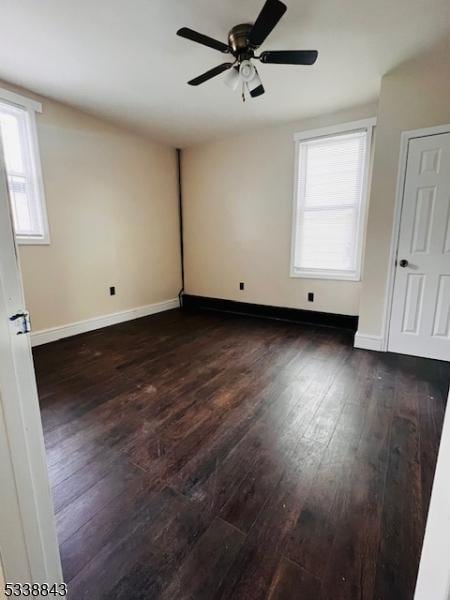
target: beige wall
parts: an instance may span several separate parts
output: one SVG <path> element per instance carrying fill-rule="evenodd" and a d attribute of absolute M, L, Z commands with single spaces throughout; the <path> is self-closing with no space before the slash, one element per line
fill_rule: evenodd
<path fill-rule="evenodd" d="M 370 200 L 363 287 L 361 300 L 359 330 L 364 335 L 382 335 L 386 288 L 399 159 L 401 131 L 409 130 L 450 123 L 450 42 L 448 41 L 437 46 L 421 57 L 404 64 L 383 78 L 381 87 L 377 125 L 377 136 L 374 160 L 372 190 Z"/>
<path fill-rule="evenodd" d="M 294 153 L 293 134 L 298 131 L 375 116 L 376 105 L 368 105 L 350 110 L 251 133 L 189 148 L 183 152 L 183 189 L 186 289 L 187 293 L 279 306 L 300 308 L 354 315 L 358 314 L 361 284 L 354 282 L 289 278 L 294 168 Z M 315 303 L 306 302 L 308 291 L 315 292 Z M 239 291 L 239 281 L 245 281 L 245 291 Z"/>
<path fill-rule="evenodd" d="M 174 149 L 156 144 L 147 139 L 58 103 L 37 97 L 43 104 L 43 112 L 37 116 L 38 136 L 47 204 L 51 243 L 47 246 L 20 246 L 20 255 L 27 303 L 32 316 L 34 330 L 49 328 L 177 297 L 180 286 L 176 160 Z M 117 295 L 113 297 L 108 294 L 110 285 L 116 285 Z"/>
<path fill-rule="evenodd" d="M 360 315 L 360 334 L 381 335 L 382 327 L 401 131 L 450 122 L 450 42 L 443 43 L 415 60 L 405 63 L 383 78 L 378 106 L 369 105 L 188 148 L 183 154 L 183 176 L 185 223 L 186 289 L 187 293 L 267 304 Z M 41 98 L 44 113 L 38 116 L 38 131 L 51 234 L 50 246 L 21 247 L 20 252 L 27 300 L 35 331 L 176 297 L 180 285 L 175 151 L 58 103 Z M 377 131 L 363 283 L 289 278 L 289 267 L 293 182 L 293 132 L 372 116 L 377 113 Z M 307 303 L 307 291 L 315 292 L 315 304 Z M 118 295 L 108 296 L 109 285 L 117 285 Z M 247 284 L 244 292 L 238 290 L 239 280 Z"/>

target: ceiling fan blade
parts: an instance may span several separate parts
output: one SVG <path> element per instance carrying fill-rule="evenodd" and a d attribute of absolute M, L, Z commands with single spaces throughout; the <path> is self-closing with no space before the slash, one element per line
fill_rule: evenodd
<path fill-rule="evenodd" d="M 197 86 L 222 73 L 232 67 L 234 63 L 223 63 L 211 69 L 199 76 L 189 81 L 188 84 L 193 86 Z"/>
<path fill-rule="evenodd" d="M 265 92 L 265 90 L 262 84 L 256 88 L 252 90 L 250 90 L 250 94 L 252 98 L 255 98 L 264 94 Z"/>
<path fill-rule="evenodd" d="M 249 43 L 255 47 L 259 47 L 265 40 L 277 24 L 287 9 L 286 5 L 279 0 L 266 0 L 266 1 L 249 35 Z"/>
<path fill-rule="evenodd" d="M 277 64 L 309 65 L 315 64 L 318 56 L 318 51 L 314 50 L 289 50 L 287 51 L 263 51 L 259 57 L 260 61 L 264 63 Z"/>
<path fill-rule="evenodd" d="M 257 70 L 255 67 L 255 76 L 252 81 L 251 81 L 247 84 L 248 86 L 249 91 L 252 98 L 255 98 L 265 93 L 265 90 Z"/>
<path fill-rule="evenodd" d="M 183 27 L 177 31 L 177 35 L 190 40 L 209 47 L 224 53 L 229 53 L 230 49 L 228 45 L 203 34 L 200 33 L 186 27 Z"/>

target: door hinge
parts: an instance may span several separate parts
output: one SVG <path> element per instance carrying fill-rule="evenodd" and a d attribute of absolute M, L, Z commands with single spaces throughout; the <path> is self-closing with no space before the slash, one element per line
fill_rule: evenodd
<path fill-rule="evenodd" d="M 20 311 L 10 317 L 9 320 L 13 322 L 19 321 L 19 331 L 17 331 L 17 335 L 26 334 L 31 332 L 31 323 L 30 316 L 28 311 Z"/>

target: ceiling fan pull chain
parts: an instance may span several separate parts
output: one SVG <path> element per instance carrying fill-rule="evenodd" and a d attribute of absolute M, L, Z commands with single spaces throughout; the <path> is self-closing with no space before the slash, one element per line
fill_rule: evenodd
<path fill-rule="evenodd" d="M 242 101 L 244 104 L 246 100 L 245 95 L 245 82 L 242 82 Z"/>

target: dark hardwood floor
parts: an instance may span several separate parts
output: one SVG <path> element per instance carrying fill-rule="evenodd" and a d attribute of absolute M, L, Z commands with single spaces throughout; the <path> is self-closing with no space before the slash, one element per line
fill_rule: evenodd
<path fill-rule="evenodd" d="M 213 600 L 218 599 L 323 600 L 412 600 L 450 375 L 448 363 L 353 349 L 351 332 L 210 313 L 185 313 L 175 310 L 35 348 L 34 353 L 64 573 L 73 600 Z"/>

